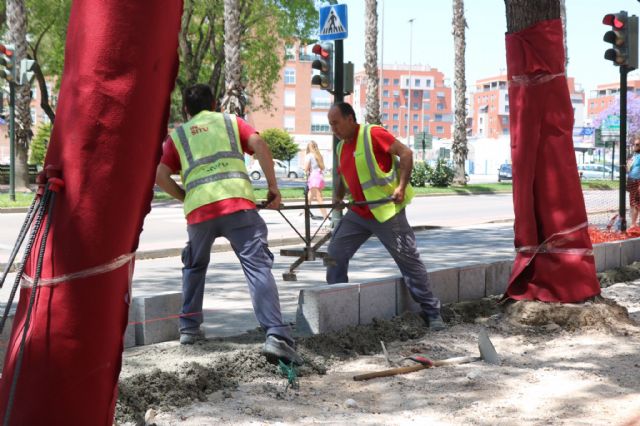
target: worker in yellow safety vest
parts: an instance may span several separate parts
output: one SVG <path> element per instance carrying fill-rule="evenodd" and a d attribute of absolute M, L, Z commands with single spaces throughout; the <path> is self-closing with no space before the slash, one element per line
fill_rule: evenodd
<path fill-rule="evenodd" d="M 282 319 L 278 291 L 272 272 L 273 256 L 267 245 L 267 226 L 257 211 L 253 190 L 244 161 L 244 153 L 255 155 L 265 175 L 268 187 L 267 208 L 279 209 L 281 198 L 275 175 L 272 155 L 266 143 L 250 125 L 235 115 L 214 112 L 214 101 L 210 86 L 197 84 L 186 89 L 183 95 L 183 107 L 190 119 L 170 133 L 164 142 L 162 157 L 156 171 L 156 183 L 171 196 L 183 202 L 189 240 L 182 253 L 184 267 L 182 272 L 183 304 L 180 320 L 180 344 L 192 344 L 205 337 L 201 327 L 203 320 L 202 308 L 206 273 L 210 260 L 211 247 L 217 237 L 225 237 L 230 243 L 242 266 L 249 288 L 256 317 L 267 336 L 262 352 L 271 363 L 279 360 L 300 365 L 304 362 L 296 352 L 290 328 Z M 170 176 L 180 172 L 182 187 Z"/>
<path fill-rule="evenodd" d="M 337 202 L 341 201 L 348 189 L 353 201 L 364 203 L 353 204 L 335 229 L 328 248 L 329 264 L 326 277 L 329 284 L 348 282 L 348 266 L 350 260 L 361 245 L 372 235 L 377 236 L 393 258 L 401 271 L 404 281 L 412 297 L 422 307 L 421 315 L 430 329 L 436 331 L 444 329 L 445 325 L 440 313 L 440 301 L 433 293 L 425 266 L 418 253 L 414 233 L 407 220 L 405 210 L 413 196 L 413 190 L 409 182 L 413 165 L 413 152 L 381 126 L 358 124 L 355 113 L 351 105 L 345 102 L 333 104 L 328 113 L 328 120 L 334 135 L 341 140 L 337 148 L 339 181 L 335 182 Z"/>

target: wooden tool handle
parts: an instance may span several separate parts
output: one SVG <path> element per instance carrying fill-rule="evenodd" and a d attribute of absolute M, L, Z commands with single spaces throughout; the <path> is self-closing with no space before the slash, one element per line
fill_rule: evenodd
<path fill-rule="evenodd" d="M 405 367 L 401 367 L 368 373 L 354 376 L 352 380 L 358 381 L 362 381 L 371 379 L 375 378 L 392 376 L 400 374 L 404 374 L 413 372 L 428 368 L 431 366 L 425 365 L 420 364 L 412 366 Z"/>

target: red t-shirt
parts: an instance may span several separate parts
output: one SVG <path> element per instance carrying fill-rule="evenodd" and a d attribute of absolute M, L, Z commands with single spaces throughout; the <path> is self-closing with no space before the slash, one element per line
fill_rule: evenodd
<path fill-rule="evenodd" d="M 366 201 L 363 192 L 356 170 L 354 153 L 360 127 L 358 126 L 354 138 L 343 143 L 339 167 L 339 172 L 345 179 L 354 201 Z M 392 159 L 389 149 L 395 140 L 394 136 L 382 127 L 376 126 L 371 129 L 371 139 L 375 158 L 382 171 L 387 172 L 391 169 Z M 353 205 L 352 210 L 364 218 L 373 219 L 375 218 L 367 205 Z"/>
<path fill-rule="evenodd" d="M 255 204 L 249 200 L 242 198 L 230 198 L 208 204 L 200 207 L 190 212 L 186 218 L 189 225 L 195 224 L 233 213 L 241 210 L 256 209 Z M 179 155 L 175 147 L 174 142 L 170 136 L 167 136 L 163 144 L 163 152 L 160 162 L 170 168 L 173 173 L 179 173 L 181 169 L 181 165 Z M 242 150 L 251 156 L 253 152 L 248 146 L 248 139 L 252 134 L 257 133 L 256 130 L 242 119 L 238 117 L 237 120 Z"/>

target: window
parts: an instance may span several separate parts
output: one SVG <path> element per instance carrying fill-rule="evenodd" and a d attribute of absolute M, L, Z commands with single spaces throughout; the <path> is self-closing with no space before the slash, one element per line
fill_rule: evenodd
<path fill-rule="evenodd" d="M 399 117 L 398 113 L 394 113 L 393 116 L 393 120 L 397 121 Z"/>
<path fill-rule="evenodd" d="M 420 98 L 420 91 L 416 90 L 415 89 L 412 93 L 412 97 L 418 98 L 419 96 Z"/>
<path fill-rule="evenodd" d="M 395 109 L 399 108 L 399 102 L 395 101 L 394 103 L 393 101 L 393 108 Z"/>
<path fill-rule="evenodd" d="M 423 106 L 424 104 L 424 109 L 426 110 L 430 110 L 431 108 L 431 104 L 429 103 L 424 103 Z"/>
<path fill-rule="evenodd" d="M 422 94 L 423 99 L 430 99 L 431 92 L 427 91 L 423 91 L 423 96 Z"/>
<path fill-rule="evenodd" d="M 419 110 L 420 108 L 420 104 L 418 103 L 413 103 L 412 105 L 412 109 L 415 110 Z"/>
<path fill-rule="evenodd" d="M 295 90 L 291 89 L 286 89 L 284 95 L 284 106 L 287 107 L 295 107 Z"/>
<path fill-rule="evenodd" d="M 295 48 L 292 46 L 286 46 L 285 49 L 285 60 L 295 60 Z"/>
<path fill-rule="evenodd" d="M 421 83 L 420 79 L 415 79 L 414 82 L 414 86 L 416 87 L 420 87 L 420 83 Z"/>
<path fill-rule="evenodd" d="M 412 119 L 415 121 L 418 121 L 419 120 L 419 116 L 418 114 L 414 114 Z"/>
<path fill-rule="evenodd" d="M 326 133 L 330 132 L 330 127 L 328 121 L 327 114 L 324 112 L 312 112 L 311 117 L 311 133 Z"/>
<path fill-rule="evenodd" d="M 443 118 L 442 114 L 435 114 L 435 121 L 442 121 L 443 119 Z"/>
<path fill-rule="evenodd" d="M 287 84 L 295 84 L 296 82 L 296 73 L 294 68 L 285 68 L 284 73 L 284 83 Z"/>
<path fill-rule="evenodd" d="M 387 101 L 383 101 L 383 108 L 388 109 L 389 107 L 389 102 Z"/>
<path fill-rule="evenodd" d="M 440 133 L 438 134 L 444 133 L 444 127 L 442 126 L 436 126 L 436 133 Z"/>
<path fill-rule="evenodd" d="M 392 129 L 393 133 L 397 133 L 398 131 L 398 125 L 393 125 Z"/>
<path fill-rule="evenodd" d="M 412 129 L 412 133 L 414 134 L 418 133 L 418 126 L 416 125 L 414 125 Z"/>
<path fill-rule="evenodd" d="M 394 79 L 393 81 L 393 85 L 399 85 L 400 81 L 399 79 Z"/>
<path fill-rule="evenodd" d="M 410 81 L 407 77 L 405 80 L 405 85 L 408 86 L 409 86 L 409 81 Z"/>
<path fill-rule="evenodd" d="M 389 96 L 389 92 L 388 90 L 384 90 L 383 93 L 383 97 L 387 97 Z"/>
<path fill-rule="evenodd" d="M 426 114 L 428 115 L 424 115 L 423 118 L 423 120 L 428 121 L 430 121 L 431 118 L 430 115 Z"/>
<path fill-rule="evenodd" d="M 316 88 L 312 88 L 311 95 L 311 109 L 329 109 L 331 105 L 332 101 L 331 95 L 327 91 L 320 89 Z"/>
<path fill-rule="evenodd" d="M 389 116 L 389 114 L 387 113 L 383 113 L 382 115 L 382 119 L 384 120 L 388 120 Z"/>
<path fill-rule="evenodd" d="M 288 115 L 284 116 L 284 130 L 291 131 L 295 131 L 295 115 Z"/>
<path fill-rule="evenodd" d="M 438 103 L 437 106 L 437 110 L 441 111 L 445 109 L 445 105 L 441 103 Z"/>
<path fill-rule="evenodd" d="M 393 96 L 396 97 L 400 96 L 399 95 L 399 91 L 398 90 L 394 90 L 393 92 Z"/>
<path fill-rule="evenodd" d="M 383 81 L 383 86 L 388 86 L 390 82 L 391 81 L 387 78 L 384 78 Z"/>

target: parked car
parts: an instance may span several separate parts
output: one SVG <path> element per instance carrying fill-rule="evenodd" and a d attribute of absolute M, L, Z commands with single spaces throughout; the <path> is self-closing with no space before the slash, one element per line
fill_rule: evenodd
<path fill-rule="evenodd" d="M 274 159 L 274 170 L 277 178 L 300 178 L 304 177 L 305 173 L 301 168 L 297 167 L 292 167 L 290 170 L 287 163 L 280 160 Z M 264 177 L 264 173 L 260 166 L 259 161 L 256 160 L 248 170 L 250 177 L 254 180 L 258 180 Z"/>
<path fill-rule="evenodd" d="M 500 182 L 504 180 L 512 180 L 512 165 L 510 164 L 502 164 L 498 170 L 498 182 Z"/>
<path fill-rule="evenodd" d="M 578 171 L 581 179 L 611 179 L 611 167 L 606 165 L 598 164 L 578 164 Z M 619 179 L 619 168 L 616 167 L 614 170 L 614 179 Z"/>

